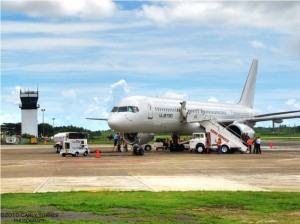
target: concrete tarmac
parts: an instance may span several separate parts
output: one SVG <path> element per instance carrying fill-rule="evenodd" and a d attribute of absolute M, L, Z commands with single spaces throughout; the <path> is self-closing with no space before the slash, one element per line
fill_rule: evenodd
<path fill-rule="evenodd" d="M 111 152 L 112 146 L 100 146 L 101 152 L 101 158 L 95 158 L 94 152 L 86 157 L 81 156 L 77 157 L 63 157 L 55 152 L 51 145 L 1 145 L 1 193 L 21 193 L 79 191 L 83 190 L 90 191 L 135 191 L 139 190 L 148 191 L 162 191 L 177 190 L 181 191 L 192 190 L 201 190 L 250 191 L 287 191 L 300 192 L 300 141 L 283 142 L 275 141 L 271 150 L 268 145 L 262 147 L 262 154 L 227 154 L 219 155 L 215 153 L 207 154 L 200 154 L 185 152 L 172 153 L 168 151 L 156 150 L 146 152 L 144 156 L 136 156 L 130 152 Z M 92 151 L 98 146 L 92 146 Z"/>

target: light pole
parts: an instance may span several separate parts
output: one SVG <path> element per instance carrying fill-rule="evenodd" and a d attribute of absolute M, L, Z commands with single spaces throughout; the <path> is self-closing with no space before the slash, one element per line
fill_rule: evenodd
<path fill-rule="evenodd" d="M 45 109 L 41 109 L 41 110 L 43 113 L 43 138 L 44 136 L 44 115 Z"/>
<path fill-rule="evenodd" d="M 54 129 L 54 124 L 55 118 L 52 118 L 53 122 L 53 127 Z"/>

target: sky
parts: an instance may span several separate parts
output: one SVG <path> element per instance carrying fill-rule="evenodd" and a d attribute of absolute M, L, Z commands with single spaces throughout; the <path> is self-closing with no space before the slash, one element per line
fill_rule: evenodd
<path fill-rule="evenodd" d="M 253 58 L 259 60 L 258 73 L 254 106 L 257 113 L 268 113 L 291 110 L 300 110 L 300 1 L 216 1 L 212 2 L 202 1 L 157 1 L 66 0 L 36 1 L 24 0 L 1 0 L 1 105 L 0 124 L 21 122 L 20 100 L 19 95 L 20 91 L 39 90 L 39 99 L 38 122 L 42 123 L 43 115 L 40 109 L 45 109 L 44 122 L 56 126 L 71 125 L 88 129 L 93 131 L 110 129 L 105 121 L 86 120 L 85 117 L 106 118 L 114 105 L 124 97 L 138 95 L 167 97 L 198 101 L 210 101 L 226 103 L 236 103 L 239 99 Z M 300 119 L 284 120 L 285 125 L 300 125 Z M 271 126 L 271 122 L 262 122 L 256 126 Z"/>

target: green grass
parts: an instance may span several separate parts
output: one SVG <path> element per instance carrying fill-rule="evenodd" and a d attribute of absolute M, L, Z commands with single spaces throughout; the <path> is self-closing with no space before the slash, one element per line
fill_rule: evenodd
<path fill-rule="evenodd" d="M 45 223 L 259 223 L 300 223 L 300 193 L 266 192 L 208 192 L 200 191 L 178 192 L 112 192 L 81 192 L 59 193 L 19 194 L 3 194 L 1 208 L 3 214 L 53 214 L 58 217 L 38 219 L 38 221 Z M 13 219 L 3 218 L 2 223 L 14 223 Z"/>

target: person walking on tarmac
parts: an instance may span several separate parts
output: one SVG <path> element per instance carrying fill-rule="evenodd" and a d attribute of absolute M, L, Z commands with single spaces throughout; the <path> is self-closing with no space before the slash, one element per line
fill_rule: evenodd
<path fill-rule="evenodd" d="M 253 141 L 250 137 L 247 141 L 249 153 L 250 155 L 251 153 Z"/>
<path fill-rule="evenodd" d="M 221 138 L 218 138 L 217 143 L 218 150 L 218 154 L 221 155 L 222 153 L 222 146 L 221 148 L 222 144 Z"/>

